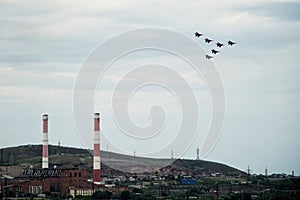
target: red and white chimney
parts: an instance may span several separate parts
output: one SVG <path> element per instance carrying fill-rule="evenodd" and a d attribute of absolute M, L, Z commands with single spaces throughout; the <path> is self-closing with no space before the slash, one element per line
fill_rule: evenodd
<path fill-rule="evenodd" d="M 42 116 L 43 122 L 43 142 L 42 159 L 42 167 L 43 169 L 48 168 L 48 116 L 49 115 L 45 114 Z"/>
<path fill-rule="evenodd" d="M 93 179 L 94 183 L 100 183 L 101 180 L 100 175 L 101 166 L 100 161 L 100 114 L 98 113 L 94 113 L 94 150 L 93 167 Z"/>

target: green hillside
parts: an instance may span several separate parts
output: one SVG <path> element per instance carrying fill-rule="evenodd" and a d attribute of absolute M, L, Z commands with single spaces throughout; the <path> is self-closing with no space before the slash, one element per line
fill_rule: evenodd
<path fill-rule="evenodd" d="M 49 160 L 50 168 L 54 167 L 61 168 L 79 168 L 88 170 L 91 175 L 93 162 L 92 151 L 90 150 L 78 148 L 49 145 Z M 229 166 L 219 163 L 201 160 L 191 160 L 177 159 L 170 165 L 160 170 L 160 174 L 166 171 L 170 171 L 176 174 L 183 174 L 195 176 L 196 175 L 217 173 L 227 175 L 242 176 L 246 175 L 244 172 Z M 136 157 L 104 151 L 101 151 L 101 155 L 104 155 L 102 161 L 102 175 L 114 175 L 125 174 L 120 170 L 114 170 L 117 169 L 126 169 L 127 171 L 131 171 L 130 167 L 138 168 L 139 166 L 141 172 L 145 170 L 145 166 L 139 164 L 143 163 L 150 169 L 147 171 L 151 173 L 151 168 L 149 166 L 152 164 L 167 162 L 171 163 L 169 159 L 159 159 Z M 27 168 L 29 167 L 40 168 L 41 166 L 42 145 L 25 145 L 21 146 L 1 149 L 0 158 L 0 165 L 15 165 L 20 168 Z M 106 166 L 108 162 L 110 167 L 112 162 L 116 162 L 118 166 L 113 169 Z M 109 161 L 105 159 L 109 157 Z"/>

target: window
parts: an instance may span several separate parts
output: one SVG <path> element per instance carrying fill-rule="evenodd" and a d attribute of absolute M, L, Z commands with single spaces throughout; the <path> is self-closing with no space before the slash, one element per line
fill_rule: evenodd
<path fill-rule="evenodd" d="M 37 192 L 37 186 L 33 186 L 33 193 L 36 194 Z"/>
<path fill-rule="evenodd" d="M 74 177 L 77 177 L 77 172 L 75 172 L 74 175 Z"/>
<path fill-rule="evenodd" d="M 38 194 L 42 194 L 42 186 L 38 186 Z"/>
<path fill-rule="evenodd" d="M 81 172 L 79 172 L 78 175 L 78 177 L 81 177 Z"/>
<path fill-rule="evenodd" d="M 72 173 L 70 171 L 70 177 L 72 177 Z"/>
<path fill-rule="evenodd" d="M 29 186 L 29 193 L 31 193 L 32 195 L 33 191 L 33 186 Z"/>

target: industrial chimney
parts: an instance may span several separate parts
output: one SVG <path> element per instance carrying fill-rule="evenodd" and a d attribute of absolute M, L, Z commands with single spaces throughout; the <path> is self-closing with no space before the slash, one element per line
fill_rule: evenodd
<path fill-rule="evenodd" d="M 100 175 L 101 166 L 100 161 L 100 114 L 98 113 L 94 113 L 94 150 L 93 167 L 93 179 L 94 183 L 100 183 L 101 180 Z"/>
<path fill-rule="evenodd" d="M 45 113 L 42 117 L 43 121 L 43 141 L 42 139 L 43 143 L 42 156 L 42 167 L 43 169 L 48 168 L 48 115 L 46 114 Z"/>

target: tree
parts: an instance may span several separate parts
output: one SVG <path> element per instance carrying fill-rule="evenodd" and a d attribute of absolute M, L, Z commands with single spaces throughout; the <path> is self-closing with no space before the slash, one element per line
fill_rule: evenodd
<path fill-rule="evenodd" d="M 142 193 L 142 190 L 138 188 L 133 188 L 132 191 L 134 193 Z"/>
<path fill-rule="evenodd" d="M 122 191 L 120 195 L 121 200 L 126 200 L 130 199 L 130 192 L 127 190 L 123 191 Z"/>
<path fill-rule="evenodd" d="M 112 193 L 108 191 L 96 191 L 95 193 L 94 191 L 93 198 L 94 199 L 109 199 L 111 197 Z"/>

